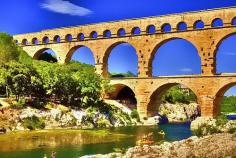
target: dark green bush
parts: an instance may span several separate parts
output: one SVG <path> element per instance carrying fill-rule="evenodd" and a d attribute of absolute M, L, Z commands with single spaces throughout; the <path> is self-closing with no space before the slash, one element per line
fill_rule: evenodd
<path fill-rule="evenodd" d="M 217 117 L 216 120 L 216 125 L 219 126 L 223 126 L 224 125 L 229 121 L 225 115 L 221 115 Z"/>
<path fill-rule="evenodd" d="M 23 120 L 22 123 L 25 129 L 26 128 L 32 130 L 39 129 L 43 129 L 45 128 L 45 124 L 44 120 L 35 116 L 31 116 L 33 117 L 28 117 Z"/>
<path fill-rule="evenodd" d="M 140 118 L 137 110 L 135 109 L 133 110 L 132 110 L 131 114 L 131 118 L 136 119 L 138 120 L 136 121 L 140 121 Z"/>

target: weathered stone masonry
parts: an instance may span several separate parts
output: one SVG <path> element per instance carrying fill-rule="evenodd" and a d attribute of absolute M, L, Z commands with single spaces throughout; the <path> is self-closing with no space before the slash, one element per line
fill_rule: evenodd
<path fill-rule="evenodd" d="M 98 73 L 105 77 L 108 75 L 108 61 L 109 55 L 112 49 L 119 44 L 127 42 L 135 48 L 138 56 L 138 78 L 129 78 L 111 79 L 112 84 L 126 85 L 132 89 L 136 95 L 138 112 L 142 117 L 151 116 L 157 111 L 158 99 L 165 90 L 176 84 L 182 84 L 190 88 L 197 96 L 198 101 L 201 106 L 201 110 L 202 116 L 211 117 L 218 116 L 220 108 L 219 104 L 224 93 L 228 88 L 236 83 L 236 74 L 216 74 L 216 55 L 218 47 L 225 38 L 236 33 L 236 28 L 233 23 L 236 19 L 236 7 L 225 8 L 202 11 L 168 15 L 156 17 L 151 17 L 95 24 L 46 30 L 34 33 L 15 35 L 14 40 L 31 56 L 36 60 L 44 50 L 51 49 L 56 52 L 59 63 L 65 63 L 69 62 L 72 55 L 77 48 L 84 46 L 90 48 L 93 53 L 96 64 L 96 69 Z M 174 39 L 184 39 L 192 43 L 198 51 L 202 65 L 202 75 L 163 77 L 152 77 L 152 61 L 156 51 L 162 44 Z M 213 27 L 212 24 L 217 19 L 223 20 L 223 26 L 219 27 Z M 186 30 L 179 30 L 179 24 L 184 22 L 188 26 Z M 163 28 L 168 23 L 172 28 L 170 32 L 166 32 Z M 204 28 L 196 28 L 196 23 L 200 21 L 204 23 Z M 154 26 L 156 29 L 155 33 L 148 32 L 149 26 Z M 134 34 L 134 28 L 140 28 L 141 32 L 138 36 Z M 119 29 L 124 29 L 126 33 L 124 36 L 119 34 Z M 107 32 L 111 32 L 111 37 L 106 35 Z"/>

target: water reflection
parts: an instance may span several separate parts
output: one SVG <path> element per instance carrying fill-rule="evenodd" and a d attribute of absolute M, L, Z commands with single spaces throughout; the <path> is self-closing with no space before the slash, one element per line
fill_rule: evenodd
<path fill-rule="evenodd" d="M 191 136 L 191 132 L 189 129 L 189 124 L 166 124 L 158 126 L 138 127 L 127 127 L 115 128 L 103 130 L 48 130 L 44 131 L 24 132 L 20 132 L 12 134 L 0 135 L 0 143 L 1 141 L 0 152 L 1 158 L 17 158 L 22 157 L 27 158 L 38 157 L 42 157 L 45 153 L 49 155 L 52 151 L 56 151 L 58 154 L 57 158 L 77 158 L 80 156 L 94 154 L 104 154 L 108 153 L 113 152 L 118 148 L 119 149 L 128 148 L 136 145 L 136 142 L 141 139 L 144 135 L 149 133 L 153 133 L 153 138 L 156 143 L 160 142 L 162 140 L 157 133 L 162 129 L 166 134 L 165 141 L 171 141 L 180 140 Z"/>

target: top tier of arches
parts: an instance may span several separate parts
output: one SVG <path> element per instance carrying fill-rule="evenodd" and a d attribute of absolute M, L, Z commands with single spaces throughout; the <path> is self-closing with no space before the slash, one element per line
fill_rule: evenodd
<path fill-rule="evenodd" d="M 186 13 L 186 18 L 180 18 L 178 17 L 174 18 L 170 16 L 172 18 L 163 18 L 157 23 L 154 18 L 150 18 L 150 20 L 140 19 L 140 22 L 138 23 L 134 20 L 126 21 L 116 22 L 109 24 L 104 23 L 104 26 L 88 25 L 86 30 L 86 26 L 84 27 L 71 29 L 69 28 L 63 28 L 66 29 L 62 31 L 58 30 L 58 31 L 54 30 L 50 31 L 49 35 L 45 36 L 41 34 L 36 34 L 40 37 L 32 34 L 26 38 L 21 34 L 19 39 L 16 38 L 16 43 L 24 46 L 29 45 L 48 44 L 57 43 L 74 42 L 86 40 L 92 40 L 114 38 L 118 38 L 135 36 L 155 34 L 159 34 L 176 32 L 191 31 L 202 29 L 215 29 L 221 27 L 232 27 L 236 26 L 236 17 L 233 11 L 226 16 L 219 14 L 211 14 L 207 16 L 209 14 L 203 14 L 203 16 L 196 16 L 196 19 L 187 17 L 189 16 Z M 59 39 L 61 40 L 54 40 Z"/>

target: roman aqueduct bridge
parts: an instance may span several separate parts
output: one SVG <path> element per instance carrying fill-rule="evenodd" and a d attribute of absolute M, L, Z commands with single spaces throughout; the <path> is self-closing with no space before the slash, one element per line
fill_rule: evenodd
<path fill-rule="evenodd" d="M 26 52 L 35 59 L 38 59 L 39 55 L 47 49 L 51 49 L 55 52 L 60 63 L 68 63 L 76 49 L 83 46 L 90 48 L 94 55 L 96 71 L 104 77 L 107 77 L 108 71 L 108 61 L 109 55 L 112 49 L 119 44 L 124 43 L 129 43 L 135 48 L 138 58 L 138 77 L 130 78 L 112 78 L 110 82 L 116 86 L 117 91 L 126 86 L 130 87 L 133 91 L 137 100 L 137 108 L 139 113 L 142 117 L 151 116 L 158 110 L 159 98 L 168 88 L 176 84 L 183 84 L 192 90 L 197 95 L 197 100 L 201 107 L 201 116 L 214 117 L 218 115 L 220 110 L 220 102 L 225 91 L 231 86 L 236 84 L 236 74 L 216 74 L 216 54 L 219 46 L 224 39 L 236 33 L 236 8 L 232 7 L 230 8 L 224 8 L 194 12 L 185 13 L 143 18 L 93 24 L 71 27 L 60 28 L 25 34 L 15 35 L 14 39 L 16 43 L 23 47 Z M 160 46 L 173 39 L 184 39 L 192 43 L 196 48 L 201 59 L 201 75 L 152 77 L 152 62 L 155 53 Z M 223 22 L 217 26 L 213 24 L 217 21 Z M 150 28 L 155 29 L 155 32 L 150 32 Z M 184 29 L 180 27 L 182 25 L 186 27 Z"/>

